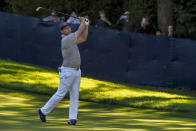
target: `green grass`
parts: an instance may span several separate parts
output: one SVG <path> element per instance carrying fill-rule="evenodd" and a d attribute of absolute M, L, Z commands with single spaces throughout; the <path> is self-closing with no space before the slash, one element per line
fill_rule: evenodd
<path fill-rule="evenodd" d="M 132 85 L 120 84 L 104 81 L 97 80 L 83 77 L 81 82 L 80 93 L 80 100 L 103 103 L 120 105 L 132 107 L 143 108 L 152 108 L 164 110 L 174 110 L 181 111 L 196 112 L 196 92 L 192 91 L 185 90 L 181 91 L 182 90 L 174 90 L 166 88 L 157 87 L 141 86 Z M 32 92 L 42 94 L 52 95 L 56 90 L 59 82 L 58 75 L 57 71 L 46 68 L 30 65 L 13 62 L 10 61 L 0 60 L 0 86 L 1 88 L 20 90 Z"/>
<path fill-rule="evenodd" d="M 98 103 L 80 101 L 79 107 L 78 122 L 77 126 L 70 126 L 66 124 L 68 117 L 68 101 L 66 100 L 61 101 L 55 109 L 47 117 L 47 122 L 45 123 L 40 122 L 39 118 L 36 111 L 39 107 L 43 106 L 50 96 L 24 92 L 17 92 L 14 90 L 0 88 L 0 127 L 1 131 L 59 131 L 63 130 L 74 131 L 85 131 L 89 130 L 92 131 L 125 131 L 165 131 L 195 131 L 196 129 L 196 113 L 182 112 L 160 111 L 152 109 L 140 109 L 129 107 L 124 107 L 119 105 L 97 104 Z"/>

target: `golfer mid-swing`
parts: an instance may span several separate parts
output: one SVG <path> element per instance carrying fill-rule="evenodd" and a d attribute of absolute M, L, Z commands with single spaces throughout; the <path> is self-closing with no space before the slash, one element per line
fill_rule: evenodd
<path fill-rule="evenodd" d="M 70 24 L 65 22 L 60 24 L 60 31 L 62 35 L 61 45 L 61 49 L 63 58 L 63 63 L 61 67 L 59 69 L 59 75 L 60 81 L 58 89 L 56 92 L 42 108 L 38 109 L 38 113 L 42 122 L 46 122 L 46 115 L 48 115 L 54 108 L 64 97 L 67 91 L 69 90 L 70 94 L 69 120 L 67 124 L 74 125 L 76 124 L 78 110 L 79 92 L 80 85 L 81 73 L 80 67 L 81 61 L 79 51 L 77 45 L 78 44 L 85 42 L 87 40 L 88 32 L 88 20 L 83 17 L 79 17 L 79 19 L 81 23 L 78 29 L 75 33 L 71 33 L 71 29 Z"/>

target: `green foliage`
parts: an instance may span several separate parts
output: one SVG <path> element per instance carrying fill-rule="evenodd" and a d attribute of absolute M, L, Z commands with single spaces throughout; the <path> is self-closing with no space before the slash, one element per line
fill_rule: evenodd
<path fill-rule="evenodd" d="M 33 16 L 41 18 L 48 16 L 50 13 L 46 11 L 40 11 L 39 13 L 35 11 L 36 7 L 40 6 L 52 9 L 55 8 L 60 11 L 70 14 L 74 10 L 79 14 L 83 14 L 85 13 L 89 15 L 92 23 L 94 25 L 99 17 L 98 11 L 104 9 L 106 13 L 108 18 L 113 24 L 112 28 L 118 28 L 115 24 L 122 14 L 126 10 L 130 11 L 132 20 L 136 25 L 136 27 L 140 26 L 141 18 L 145 17 L 149 18 L 150 22 L 155 29 L 157 26 L 157 0 L 99 0 L 95 1 L 91 0 L 79 0 L 81 1 L 75 0 L 33 0 L 2 0 L 0 3 L 1 7 L 0 10 L 2 10 L 20 14 Z M 196 4 L 195 0 L 174 0 L 174 21 L 176 29 L 177 36 L 182 37 L 186 37 L 196 39 Z"/>
<path fill-rule="evenodd" d="M 9 4 L 6 3 L 5 0 L 1 0 L 0 3 L 0 11 L 7 11 L 9 7 Z"/>
<path fill-rule="evenodd" d="M 150 22 L 154 27 L 155 28 L 157 24 L 156 23 L 157 15 L 156 17 L 156 12 L 157 8 L 156 10 L 157 5 L 156 0 L 136 0 L 138 1 L 133 0 L 129 0 L 126 2 L 124 2 L 124 6 L 123 4 L 124 9 L 130 11 L 132 20 L 133 20 L 137 27 L 139 27 L 141 22 L 142 17 L 146 17 L 148 18 Z"/>
<path fill-rule="evenodd" d="M 196 1 L 194 0 L 184 1 L 186 0 L 176 0 L 175 3 L 175 16 L 176 30 L 177 34 L 181 37 L 187 37 L 191 38 L 196 39 L 196 21 L 195 23 L 196 19 Z"/>
<path fill-rule="evenodd" d="M 61 11 L 70 14 L 73 10 L 76 11 L 77 14 L 88 14 L 93 24 L 95 24 L 97 19 L 99 18 L 98 11 L 104 9 L 108 15 L 107 15 L 112 22 L 113 23 L 117 22 L 116 21 L 116 18 L 120 16 L 120 14 L 122 11 L 119 12 L 119 10 L 121 10 L 122 5 L 120 5 L 113 9 L 117 4 L 122 3 L 117 0 L 109 0 L 105 1 L 105 0 L 94 1 L 90 0 L 80 1 L 80 2 L 77 0 L 60 0 L 56 1 L 52 0 L 30 0 L 26 1 L 22 0 L 5 0 L 10 6 L 10 7 L 9 11 L 12 12 L 21 14 L 25 15 L 29 15 L 42 18 L 47 16 L 51 14 L 50 13 L 46 11 L 40 11 L 39 13 L 35 11 L 36 7 L 41 6 L 50 9 L 55 8 L 59 11 Z"/>

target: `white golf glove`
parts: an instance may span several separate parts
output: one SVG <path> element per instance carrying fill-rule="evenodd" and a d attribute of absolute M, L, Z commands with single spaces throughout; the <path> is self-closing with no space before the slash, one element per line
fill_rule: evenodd
<path fill-rule="evenodd" d="M 86 17 L 85 19 L 85 24 L 88 26 L 90 22 L 89 21 Z"/>

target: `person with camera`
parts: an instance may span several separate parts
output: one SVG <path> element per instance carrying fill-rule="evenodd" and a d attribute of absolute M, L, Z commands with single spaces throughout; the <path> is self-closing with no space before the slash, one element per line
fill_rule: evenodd
<path fill-rule="evenodd" d="M 119 27 L 121 31 L 132 32 L 134 32 L 135 28 L 135 26 L 133 22 L 132 20 L 131 22 L 130 16 L 130 12 L 129 11 L 125 11 L 124 13 L 116 23 L 117 26 L 118 24 L 118 28 Z"/>

